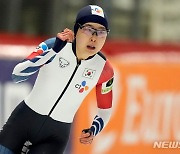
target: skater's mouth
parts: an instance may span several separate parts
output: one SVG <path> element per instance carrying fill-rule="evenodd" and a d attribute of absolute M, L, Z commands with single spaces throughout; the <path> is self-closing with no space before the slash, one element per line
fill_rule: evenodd
<path fill-rule="evenodd" d="M 95 50 L 96 47 L 92 45 L 87 45 L 87 48 L 90 50 Z"/>

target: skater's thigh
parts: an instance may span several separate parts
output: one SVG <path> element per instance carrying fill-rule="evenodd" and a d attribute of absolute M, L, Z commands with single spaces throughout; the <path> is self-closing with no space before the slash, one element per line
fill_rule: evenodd
<path fill-rule="evenodd" d="M 27 137 L 27 127 L 26 120 L 27 122 L 25 115 L 24 117 L 24 112 L 27 112 L 25 111 L 24 110 L 24 104 L 22 103 L 20 103 L 15 109 L 12 113 L 11 115 L 4 126 L 3 127 L 0 133 L 0 144 L 5 147 L 11 150 L 15 153 L 20 153 L 24 143 L 26 141 Z"/>

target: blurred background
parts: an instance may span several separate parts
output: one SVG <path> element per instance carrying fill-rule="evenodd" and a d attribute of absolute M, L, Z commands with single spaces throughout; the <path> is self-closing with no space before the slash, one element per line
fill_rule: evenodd
<path fill-rule="evenodd" d="M 54 37 L 59 32 L 67 27 L 73 29 L 74 22 L 78 11 L 82 7 L 89 4 L 96 4 L 104 8 L 108 16 L 111 30 L 106 43 L 102 50 L 111 62 L 115 72 L 115 82 L 113 90 L 113 110 L 111 120 L 107 126 L 96 138 L 91 146 L 84 146 L 79 143 L 78 139 L 82 129 L 90 126 L 97 109 L 94 89 L 85 100 L 75 117 L 74 124 L 72 128 L 70 139 L 65 154 L 132 154 L 136 153 L 141 154 L 149 153 L 154 154 L 178 154 L 180 146 L 180 46 L 180 0 L 70 0 L 5 0 L 0 0 L 0 127 L 2 127 L 10 114 L 17 104 L 28 95 L 35 81 L 36 75 L 26 82 L 18 84 L 12 83 L 11 74 L 15 65 L 31 53 L 40 42 L 50 37 Z M 167 144 L 159 143 L 159 148 L 153 146 L 156 141 L 163 141 Z M 169 141 L 174 141 L 174 145 Z"/>
<path fill-rule="evenodd" d="M 75 19 L 77 11 L 82 7 L 88 4 L 97 4 L 103 7 L 108 14 L 111 28 L 110 38 L 117 39 L 127 39 L 144 40 L 152 42 L 178 42 L 180 39 L 180 30 L 179 26 L 180 22 L 180 0 L 72 0 L 74 1 L 66 0 L 33 0 L 29 1 L 19 0 L 5 0 L 7 1 L 0 0 L 0 17 L 1 21 L 0 24 L 0 28 L 1 32 L 14 33 L 23 33 L 29 35 L 33 35 L 37 36 L 42 35 L 54 35 L 66 27 L 73 28 L 73 23 Z"/>

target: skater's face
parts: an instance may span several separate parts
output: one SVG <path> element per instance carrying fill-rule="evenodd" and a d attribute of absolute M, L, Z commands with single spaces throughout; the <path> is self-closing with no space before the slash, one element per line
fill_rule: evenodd
<path fill-rule="evenodd" d="M 107 37 L 108 32 L 103 25 L 101 25 L 97 23 L 88 22 L 83 25 L 79 25 L 80 27 L 77 32 L 76 37 L 76 52 L 78 59 L 84 59 L 88 58 L 88 57 L 93 55 L 100 51 L 104 44 Z"/>

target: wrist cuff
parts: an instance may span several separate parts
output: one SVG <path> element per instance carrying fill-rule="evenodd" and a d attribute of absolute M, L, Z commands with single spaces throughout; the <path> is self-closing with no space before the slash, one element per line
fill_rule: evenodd
<path fill-rule="evenodd" d="M 56 38 L 54 45 L 52 49 L 57 53 L 66 45 L 67 41 L 63 41 L 57 37 Z"/>

